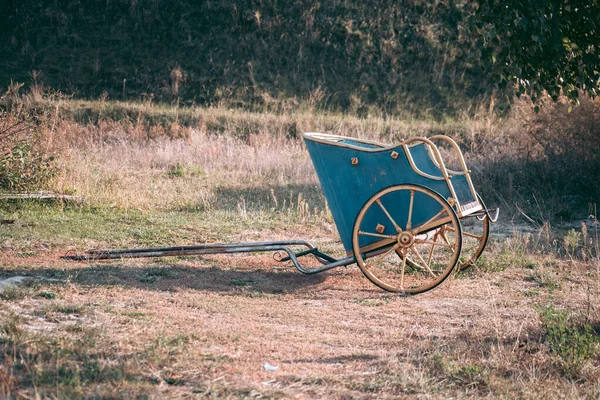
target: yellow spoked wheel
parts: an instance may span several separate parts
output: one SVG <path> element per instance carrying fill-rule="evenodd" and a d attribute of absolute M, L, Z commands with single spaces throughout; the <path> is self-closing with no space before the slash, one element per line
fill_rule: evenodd
<path fill-rule="evenodd" d="M 407 184 L 391 186 L 376 193 L 363 205 L 355 221 L 352 239 L 353 253 L 358 265 L 366 277 L 379 287 L 388 291 L 410 294 L 422 293 L 439 285 L 449 276 L 458 263 L 462 246 L 462 232 L 460 222 L 455 212 L 447 201 L 437 193 L 425 187 Z M 360 243 L 368 238 L 374 242 L 362 247 Z M 435 210 L 429 213 L 417 207 L 425 207 L 429 210 Z"/>

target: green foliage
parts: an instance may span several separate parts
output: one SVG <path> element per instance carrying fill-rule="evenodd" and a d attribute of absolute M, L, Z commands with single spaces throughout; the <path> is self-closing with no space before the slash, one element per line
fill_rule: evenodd
<path fill-rule="evenodd" d="M 557 310 L 552 306 L 547 306 L 539 309 L 539 311 L 550 352 L 555 355 L 560 366 L 564 374 L 571 379 L 579 379 L 583 368 L 598 353 L 598 336 L 588 323 L 581 325 L 575 325 L 569 318 L 566 312 Z"/>
<path fill-rule="evenodd" d="M 54 299 L 58 296 L 55 293 L 46 291 L 41 291 L 35 295 L 35 298 L 45 299 L 50 300 Z"/>
<path fill-rule="evenodd" d="M 511 266 L 518 266 L 526 268 L 534 268 L 536 265 L 534 261 L 527 255 L 523 249 L 515 249 L 507 247 L 503 249 L 500 253 L 493 256 L 487 256 L 484 252 L 474 265 L 483 272 L 500 272 L 505 270 Z"/>
<path fill-rule="evenodd" d="M 492 87 L 490 76 L 473 55 L 475 43 L 465 31 L 465 20 L 473 11 L 470 1 L 434 2 L 423 0 L 384 1 L 373 3 L 356 0 L 341 2 L 316 2 L 308 0 L 276 1 L 230 1 L 155 0 L 95 2 L 43 2 L 25 0 L 0 6 L 0 59 L 9 60 L 0 71 L 0 87 L 11 81 L 29 82 L 32 70 L 40 71 L 35 77 L 51 87 L 83 97 L 122 100 L 144 96 L 157 100 L 208 105 L 221 104 L 258 109 L 276 109 L 280 107 L 297 107 L 299 101 L 306 101 L 310 107 L 350 110 L 366 116 L 372 109 L 394 112 L 398 110 L 434 114 L 456 111 L 481 99 Z"/>
<path fill-rule="evenodd" d="M 452 373 L 451 376 L 453 379 L 465 385 L 470 386 L 488 386 L 489 380 L 485 370 L 482 369 L 479 365 L 475 364 L 467 364 L 463 365 Z"/>
<path fill-rule="evenodd" d="M 3 156 L 0 156 L 0 189 L 5 189 L 13 191 L 20 191 L 39 188 L 51 178 L 55 174 L 54 156 L 46 156 L 39 152 L 33 150 L 31 144 L 26 141 L 22 141 L 17 144 L 7 153 Z"/>
<path fill-rule="evenodd" d="M 427 361 L 432 372 L 444 380 L 449 379 L 459 386 L 474 388 L 482 387 L 481 388 L 489 386 L 489 371 L 477 363 L 460 363 L 449 359 L 443 354 L 436 353 Z"/>
<path fill-rule="evenodd" d="M 277 1 L 235 1 L 149 0 L 114 2 L 40 2 L 28 0 L 0 4 L 0 59 L 7 61 L 0 71 L 0 85 L 31 81 L 39 89 L 41 83 L 81 97 L 120 100 L 144 97 L 151 100 L 204 105 L 223 104 L 245 108 L 279 110 L 306 102 L 309 107 L 349 110 L 364 115 L 376 110 L 440 115 L 472 105 L 494 91 L 494 81 L 502 91 L 530 94 L 534 103 L 545 91 L 555 100 L 561 92 L 577 103 L 580 90 L 594 97 L 600 88 L 600 6 L 597 0 L 546 1 L 496 0 L 433 2 L 422 0 L 382 1 L 370 4 L 356 0 L 341 2 L 315 2 L 307 0 Z"/>
<path fill-rule="evenodd" d="M 594 98 L 600 92 L 600 3 L 595 0 L 548 1 L 544 0 L 480 0 L 478 10 L 471 18 L 471 28 L 482 36 L 482 57 L 492 64 L 496 80 L 501 87 L 513 88 L 516 83 L 516 95 L 529 94 L 533 103 L 546 91 L 551 98 L 556 101 L 561 92 L 574 102 L 578 102 L 579 89 Z"/>
<path fill-rule="evenodd" d="M 168 176 L 173 178 L 182 177 L 184 176 L 184 170 L 182 166 L 178 164 L 177 165 L 168 170 L 167 173 Z"/>
<path fill-rule="evenodd" d="M 553 172 L 546 174 L 546 186 L 552 190 L 548 195 L 568 195 L 581 194 L 585 203 L 597 201 L 600 191 L 600 185 L 594 184 L 600 180 L 600 114 L 600 99 L 591 100 L 583 95 L 578 107 L 571 109 L 569 105 L 559 103 L 551 107 L 546 107 L 535 116 L 530 125 L 529 133 L 541 148 L 545 161 L 540 167 Z"/>

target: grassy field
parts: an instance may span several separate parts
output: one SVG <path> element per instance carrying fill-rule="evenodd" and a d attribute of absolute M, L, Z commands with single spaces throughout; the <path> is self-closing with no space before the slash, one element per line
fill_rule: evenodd
<path fill-rule="evenodd" d="M 25 201 L 4 201 L 0 206 L 0 278 L 24 277 L 25 282 L 5 288 L 0 296 L 0 397 L 7 398 L 190 398 L 446 398 L 450 397 L 593 398 L 600 396 L 600 227 L 595 218 L 594 184 L 569 191 L 557 184 L 561 177 L 542 173 L 557 161 L 523 133 L 523 120 L 529 128 L 553 132 L 542 122 L 561 110 L 547 110 L 538 116 L 523 108 L 514 119 L 498 120 L 492 115 L 441 122 L 385 119 L 375 116 L 363 119 L 308 111 L 297 114 L 258 114 L 222 109 L 165 108 L 148 104 L 29 100 L 27 105 L 3 115 L 1 129 L 24 119 L 34 145 L 22 158 L 36 161 L 35 154 L 55 155 L 43 184 L 46 189 L 84 197 L 84 203 Z M 501 221 L 493 227 L 491 243 L 479 263 L 427 294 L 403 298 L 377 289 L 355 265 L 308 277 L 274 260 L 271 254 L 164 258 L 107 262 L 68 262 L 58 257 L 68 252 L 99 248 L 294 239 L 307 239 L 337 256 L 344 252 L 300 134 L 305 131 L 322 131 L 392 142 L 408 137 L 444 133 L 458 139 L 472 168 L 475 184 L 485 199 L 503 207 Z M 576 113 L 597 109 L 585 104 Z M 521 158 L 525 144 L 531 158 Z M 573 175 L 573 186 L 584 179 Z M 265 370 L 265 362 L 279 369 Z"/>

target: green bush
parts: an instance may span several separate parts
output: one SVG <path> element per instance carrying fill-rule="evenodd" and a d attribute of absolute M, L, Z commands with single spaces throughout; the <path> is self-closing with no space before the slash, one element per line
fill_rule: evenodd
<path fill-rule="evenodd" d="M 579 379 L 583 369 L 589 361 L 597 355 L 598 349 L 598 336 L 589 323 L 577 325 L 569 317 L 566 312 L 557 310 L 552 306 L 541 307 L 539 311 L 543 326 L 546 336 L 547 344 L 551 353 L 555 355 L 559 366 L 565 375 L 571 379 Z"/>
<path fill-rule="evenodd" d="M 44 185 L 55 173 L 54 156 L 46 156 L 39 152 L 32 149 L 32 145 L 26 141 L 23 141 L 18 143 L 7 153 L 0 157 L 0 189 L 4 189 L 12 191 L 22 191 L 34 189 L 38 189 Z"/>

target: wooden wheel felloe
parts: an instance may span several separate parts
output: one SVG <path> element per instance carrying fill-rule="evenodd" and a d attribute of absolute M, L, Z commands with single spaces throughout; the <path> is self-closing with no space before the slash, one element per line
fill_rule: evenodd
<path fill-rule="evenodd" d="M 485 248 L 488 241 L 490 229 L 490 219 L 486 216 L 481 218 L 472 216 L 474 217 L 466 217 L 461 220 L 462 233 L 463 237 L 462 254 L 460 259 L 458 268 L 461 271 L 465 270 L 476 263 Z"/>
<path fill-rule="evenodd" d="M 455 212 L 447 201 L 433 190 L 417 185 L 404 184 L 391 186 L 376 193 L 362 207 L 355 220 L 352 239 L 353 254 L 359 267 L 367 278 L 382 289 L 405 294 L 415 294 L 424 292 L 441 284 L 452 272 L 459 260 L 462 247 L 462 232 L 460 222 Z"/>

